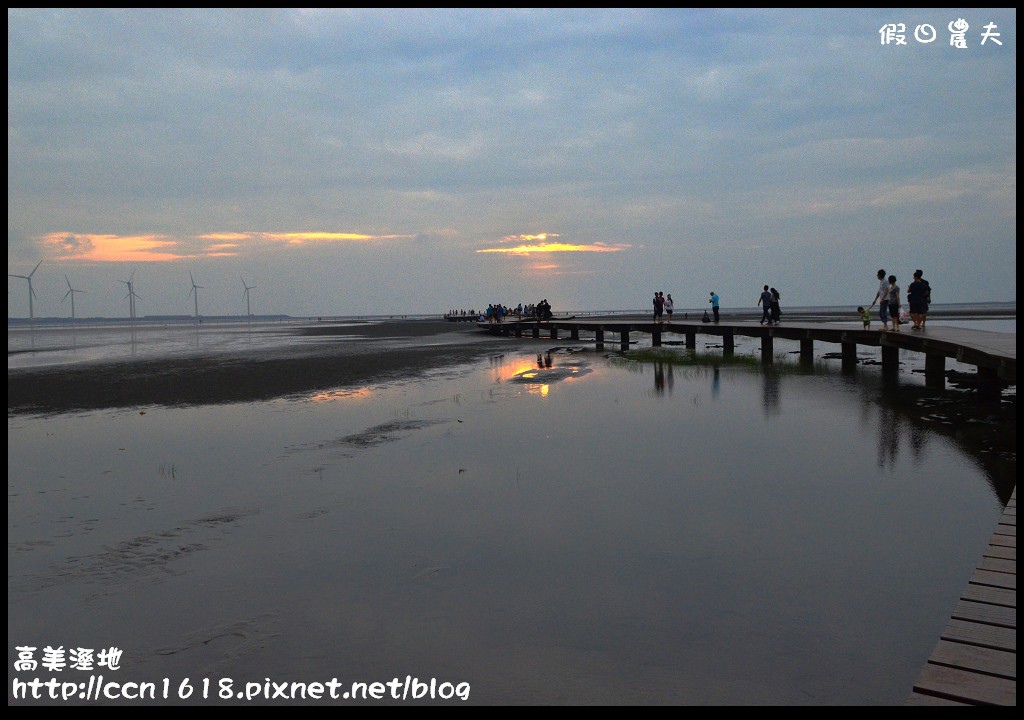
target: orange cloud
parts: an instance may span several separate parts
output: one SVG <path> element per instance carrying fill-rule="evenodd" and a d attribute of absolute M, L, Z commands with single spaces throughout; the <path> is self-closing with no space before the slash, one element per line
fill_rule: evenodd
<path fill-rule="evenodd" d="M 632 247 L 627 244 L 608 245 L 603 243 L 598 243 L 583 245 L 576 245 L 564 243 L 542 243 L 532 245 L 520 245 L 513 247 L 503 247 L 479 249 L 477 253 L 498 253 L 512 255 L 528 255 L 538 253 L 571 252 L 589 252 L 593 253 L 618 252 Z"/>
<path fill-rule="evenodd" d="M 402 239 L 411 239 L 413 235 L 372 235 L 353 233 L 329 232 L 293 232 L 289 233 L 259 233 L 258 235 L 268 240 L 283 241 L 289 244 L 300 244 L 308 242 L 327 242 L 350 241 L 361 242 L 379 240 Z"/>
<path fill-rule="evenodd" d="M 143 235 L 123 236 L 104 234 L 66 233 L 50 233 L 41 238 L 43 244 L 50 246 L 58 259 L 103 262 L 162 262 L 205 257 L 235 257 L 245 241 L 266 241 L 299 244 L 310 242 L 361 242 L 378 240 L 409 239 L 414 235 L 375 235 L 334 232 L 302 232 L 280 233 L 258 232 L 218 232 L 178 239 L 157 235 Z M 194 247 L 197 240 L 210 242 L 207 247 Z"/>
<path fill-rule="evenodd" d="M 358 233 L 317 231 L 282 232 L 248 231 L 246 232 L 223 232 L 209 233 L 198 236 L 199 239 L 221 242 L 231 242 L 254 241 L 262 240 L 276 242 L 285 242 L 289 244 L 300 244 L 308 242 L 342 242 L 349 241 L 359 242 L 383 239 L 409 239 L 413 235 L 374 235 Z"/>
<path fill-rule="evenodd" d="M 217 241 L 241 241 L 251 239 L 258 233 L 240 232 L 223 232 L 221 233 L 211 233 L 198 236 L 199 239 Z"/>
<path fill-rule="evenodd" d="M 178 241 L 154 235 L 125 236 L 69 233 L 53 233 L 42 237 L 43 243 L 51 246 L 60 259 L 108 262 L 163 262 L 183 259 L 190 256 L 168 251 L 178 245 Z"/>

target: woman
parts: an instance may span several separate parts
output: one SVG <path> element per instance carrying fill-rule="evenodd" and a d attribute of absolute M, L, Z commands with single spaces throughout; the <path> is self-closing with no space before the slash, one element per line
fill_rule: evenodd
<path fill-rule="evenodd" d="M 919 269 L 914 272 L 914 279 L 908 287 L 907 296 L 910 316 L 912 320 L 912 330 L 923 330 L 930 300 L 930 287 L 927 281 L 923 279 L 923 271 Z"/>
<path fill-rule="evenodd" d="M 778 290 L 773 287 L 769 289 L 771 294 L 770 311 L 770 318 L 769 325 L 776 325 L 780 323 L 781 314 L 780 301 L 780 294 Z"/>
<path fill-rule="evenodd" d="M 898 333 L 900 325 L 900 289 L 895 275 L 889 275 L 888 279 L 889 289 L 889 303 L 888 310 L 892 326 L 892 331 Z"/>

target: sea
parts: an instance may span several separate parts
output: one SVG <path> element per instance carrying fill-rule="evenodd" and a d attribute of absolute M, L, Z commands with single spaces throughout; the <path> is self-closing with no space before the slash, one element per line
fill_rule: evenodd
<path fill-rule="evenodd" d="M 735 361 L 725 362 L 715 338 L 701 338 L 695 353 L 676 343 L 653 349 L 642 338 L 627 352 L 564 339 L 524 338 L 470 363 L 445 364 L 401 378 L 252 402 L 132 407 L 44 414 L 8 413 L 8 705 L 338 705 L 361 704 L 788 706 L 904 705 L 990 537 L 1015 481 L 1015 384 L 981 396 L 969 379 L 974 368 L 948 360 L 949 381 L 938 389 L 923 382 L 923 360 L 903 352 L 897 377 L 882 371 L 877 348 L 860 347 L 855 372 L 842 371 L 834 347 L 818 343 L 813 364 L 798 363 L 795 344 L 775 341 L 775 362 L 765 366 L 756 341 L 737 338 Z M 149 357 L 252 352 L 289 343 L 333 342 L 290 332 L 307 322 L 386 323 L 391 317 L 194 321 L 153 320 L 8 325 L 9 370 Z M 951 307 L 927 321 L 1015 335 L 1015 314 L 1001 303 Z M 821 307 L 820 318 L 860 325 L 854 314 Z"/>

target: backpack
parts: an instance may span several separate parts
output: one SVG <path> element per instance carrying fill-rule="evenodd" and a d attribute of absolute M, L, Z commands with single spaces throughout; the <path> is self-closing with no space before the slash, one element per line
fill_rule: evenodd
<path fill-rule="evenodd" d="M 709 323 L 712 321 L 711 320 L 708 314 L 707 310 L 705 310 L 704 313 L 702 320 L 703 323 Z"/>
<path fill-rule="evenodd" d="M 932 303 L 930 288 L 929 282 L 925 280 L 921 282 L 923 282 L 924 286 L 923 298 L 925 303 L 929 305 Z"/>

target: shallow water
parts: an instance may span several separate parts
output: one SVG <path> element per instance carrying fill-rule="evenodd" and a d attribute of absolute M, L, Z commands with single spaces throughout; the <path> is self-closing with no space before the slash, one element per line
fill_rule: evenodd
<path fill-rule="evenodd" d="M 923 413 L 912 361 L 905 364 L 895 385 L 870 364 L 847 376 L 826 360 L 809 368 L 635 363 L 589 348 L 551 348 L 552 341 L 532 340 L 481 363 L 445 368 L 413 381 L 321 392 L 297 399 L 186 408 L 153 407 L 41 417 L 9 417 L 9 637 L 12 668 L 16 646 L 119 647 L 126 653 L 115 679 L 217 681 L 387 681 L 398 676 L 470 684 L 469 702 L 485 704 L 903 704 L 985 545 L 1001 511 L 998 473 L 951 432 L 941 412 Z M 60 679 L 84 680 L 89 673 L 65 670 Z"/>

